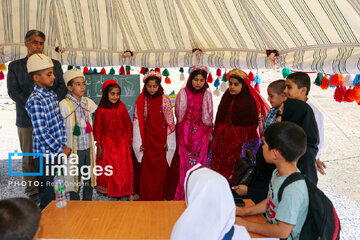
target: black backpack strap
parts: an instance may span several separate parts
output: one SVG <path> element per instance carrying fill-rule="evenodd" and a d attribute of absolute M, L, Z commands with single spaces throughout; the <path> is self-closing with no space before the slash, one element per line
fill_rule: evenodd
<path fill-rule="evenodd" d="M 285 188 L 285 187 L 294 182 L 303 179 L 305 179 L 303 175 L 299 172 L 296 172 L 287 177 L 283 183 L 280 187 L 278 193 L 278 200 L 280 203 L 282 196 L 283 192 Z"/>

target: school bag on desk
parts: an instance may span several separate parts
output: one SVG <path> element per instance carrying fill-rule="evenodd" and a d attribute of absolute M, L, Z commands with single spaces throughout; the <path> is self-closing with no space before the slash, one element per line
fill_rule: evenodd
<path fill-rule="evenodd" d="M 282 194 L 286 186 L 298 180 L 305 179 L 306 185 L 308 190 L 309 198 L 309 204 L 308 213 L 300 234 L 300 240 L 340 240 L 340 229 L 341 231 L 340 221 L 333 205 L 329 198 L 318 188 L 305 176 L 298 172 L 296 172 L 287 177 L 284 182 L 281 186 L 279 190 L 278 195 L 279 203 L 281 200 Z"/>

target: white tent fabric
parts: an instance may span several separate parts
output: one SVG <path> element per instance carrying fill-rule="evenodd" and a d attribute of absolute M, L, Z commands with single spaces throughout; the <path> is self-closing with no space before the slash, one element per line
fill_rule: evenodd
<path fill-rule="evenodd" d="M 268 68 L 276 66 L 309 71 L 332 73 L 360 73 L 360 2 L 356 0 L 89 0 L 85 1 L 75 0 L 0 0 L 0 63 L 18 59 L 25 56 L 24 36 L 29 29 L 39 29 L 47 35 L 45 54 L 60 60 L 63 64 L 87 66 L 109 66 L 126 65 L 150 67 L 171 67 L 190 66 L 198 62 L 213 67 L 219 67 L 249 69 Z M 278 50 L 279 57 L 267 57 L 266 50 Z M 133 51 L 133 57 L 123 57 L 126 50 Z M 192 53 L 192 49 L 202 49 L 202 54 Z M 61 54 L 55 51 L 56 47 L 65 51 Z"/>

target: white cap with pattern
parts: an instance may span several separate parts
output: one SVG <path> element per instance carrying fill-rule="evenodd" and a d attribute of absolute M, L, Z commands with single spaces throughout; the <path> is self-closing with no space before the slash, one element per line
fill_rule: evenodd
<path fill-rule="evenodd" d="M 63 74 L 63 78 L 66 86 L 67 86 L 68 82 L 75 78 L 79 77 L 83 77 L 84 79 L 84 76 L 81 70 L 77 69 L 78 68 L 74 68 L 72 69 L 67 71 Z"/>
<path fill-rule="evenodd" d="M 28 73 L 29 73 L 50 68 L 54 66 L 52 61 L 48 56 L 38 53 L 40 54 L 34 54 L 31 56 L 29 58 L 27 62 L 27 69 Z"/>

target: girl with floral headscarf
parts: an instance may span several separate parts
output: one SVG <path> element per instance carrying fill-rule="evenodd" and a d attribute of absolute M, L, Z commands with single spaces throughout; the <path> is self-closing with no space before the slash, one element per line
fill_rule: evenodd
<path fill-rule="evenodd" d="M 103 174 L 97 177 L 97 186 L 96 188 L 98 192 L 109 196 L 118 198 L 127 196 L 133 194 L 133 168 L 130 147 L 132 140 L 132 125 L 130 117 L 125 105 L 120 99 L 121 90 L 119 84 L 114 80 L 108 80 L 103 84 L 102 89 L 103 95 L 95 114 L 94 125 L 94 138 L 96 142 L 97 152 L 96 164 L 104 170 Z M 112 175 L 108 173 L 112 169 Z"/>
<path fill-rule="evenodd" d="M 133 129 L 134 133 L 133 146 L 134 152 L 138 161 L 141 162 L 140 189 L 139 190 L 140 200 L 163 200 L 164 195 L 163 190 L 167 165 L 171 166 L 171 161 L 174 155 L 176 145 L 175 126 L 171 101 L 169 97 L 165 95 L 161 83 L 161 73 L 153 71 L 149 71 L 143 78 L 144 84 L 143 90 L 136 102 L 134 113 L 134 124 Z"/>
<path fill-rule="evenodd" d="M 250 81 L 246 73 L 238 69 L 232 69 L 227 75 L 229 82 L 229 87 L 224 94 L 219 105 L 215 122 L 214 139 L 212 146 L 212 155 L 210 168 L 225 176 L 229 181 L 233 173 L 234 165 L 235 161 L 241 156 L 244 148 L 251 150 L 255 156 L 259 146 L 262 133 L 262 126 L 269 108 L 266 102 L 250 84 Z"/>
<path fill-rule="evenodd" d="M 191 167 L 198 163 L 205 165 L 207 160 L 209 142 L 209 138 L 212 133 L 213 109 L 212 94 L 206 81 L 208 72 L 208 67 L 197 65 L 192 67 L 186 86 L 180 90 L 177 96 L 175 106 L 175 112 L 177 119 L 177 140 L 179 151 L 179 160 L 180 164 L 179 171 L 179 181 L 175 196 L 175 200 L 184 200 L 184 188 L 183 186 L 186 173 Z"/>

